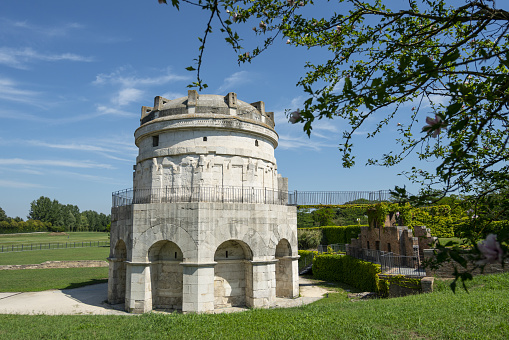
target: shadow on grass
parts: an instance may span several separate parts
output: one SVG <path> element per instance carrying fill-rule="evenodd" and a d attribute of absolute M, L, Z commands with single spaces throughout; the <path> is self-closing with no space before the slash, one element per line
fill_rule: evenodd
<path fill-rule="evenodd" d="M 108 282 L 108 279 L 106 278 L 102 279 L 92 279 L 87 281 L 70 283 L 67 287 L 63 288 L 64 289 L 73 289 L 95 284 L 106 283 Z"/>
<path fill-rule="evenodd" d="M 341 291 L 354 293 L 358 293 L 362 292 L 362 291 L 345 283 L 339 282 L 331 282 L 320 280 L 315 278 L 311 275 L 302 275 L 300 276 L 309 280 L 311 280 L 314 282 L 311 284 L 301 284 L 302 286 L 307 285 L 311 285 L 323 287 L 328 289 L 332 288 L 336 290 Z"/>

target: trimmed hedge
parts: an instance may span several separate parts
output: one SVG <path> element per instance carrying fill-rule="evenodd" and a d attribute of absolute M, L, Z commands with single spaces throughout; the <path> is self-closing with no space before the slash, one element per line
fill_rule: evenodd
<path fill-rule="evenodd" d="M 351 238 L 357 238 L 360 232 L 362 226 L 356 225 L 349 226 L 328 226 L 308 228 L 302 228 L 297 230 L 298 234 L 298 239 L 299 249 L 310 249 L 315 248 L 320 244 L 348 244 L 351 242 Z"/>
<path fill-rule="evenodd" d="M 355 225 L 348 226 L 325 226 L 321 227 L 323 235 L 323 244 L 339 244 L 337 243 L 346 244 L 350 244 L 352 238 L 357 238 L 361 231 L 361 226 Z"/>
<path fill-rule="evenodd" d="M 334 255 L 324 254 L 315 257 L 313 261 L 313 276 L 321 280 L 342 282 L 350 285 L 363 291 L 375 292 L 379 293 L 379 275 L 381 271 L 380 265 L 356 259 L 347 255 Z"/>
<path fill-rule="evenodd" d="M 298 261 L 299 265 L 299 271 L 306 266 L 312 263 L 314 256 L 318 255 L 318 251 L 302 250 L 298 250 L 298 254 L 300 257 Z"/>

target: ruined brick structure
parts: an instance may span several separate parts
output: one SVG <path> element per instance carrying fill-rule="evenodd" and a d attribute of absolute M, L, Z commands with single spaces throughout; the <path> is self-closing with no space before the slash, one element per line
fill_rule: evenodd
<path fill-rule="evenodd" d="M 421 259 L 424 259 L 424 249 L 428 249 L 432 247 L 436 241 L 436 237 L 432 237 L 429 229 L 424 226 L 414 226 L 413 229 L 405 226 L 395 226 L 396 222 L 395 217 L 388 215 L 386 219 L 383 227 L 375 227 L 373 224 L 369 227 L 361 227 L 361 232 L 357 238 L 351 240 L 350 246 L 358 248 L 376 250 L 387 252 L 391 252 L 398 255 L 409 256 L 417 256 Z"/>

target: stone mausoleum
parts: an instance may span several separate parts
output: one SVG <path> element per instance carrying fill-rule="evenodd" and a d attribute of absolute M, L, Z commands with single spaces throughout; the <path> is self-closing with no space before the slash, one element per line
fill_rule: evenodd
<path fill-rule="evenodd" d="M 247 103 L 237 99 L 236 93 L 229 93 L 225 96 L 199 94 L 192 89 L 186 97 L 170 100 L 160 97 L 155 98 L 154 107 L 142 107 L 141 124 L 135 132 L 135 142 L 139 150 L 133 176 L 133 188 L 113 193 L 108 299 L 111 304 L 125 303 L 127 312 L 142 313 L 157 309 L 180 310 L 184 312 L 205 312 L 232 306 L 263 308 L 273 306 L 277 297 L 293 298 L 298 296 L 298 268 L 296 207 L 287 205 L 289 182 L 278 174 L 274 150 L 277 146 L 278 136 L 274 129 L 274 113 L 265 111 L 264 102 Z"/>

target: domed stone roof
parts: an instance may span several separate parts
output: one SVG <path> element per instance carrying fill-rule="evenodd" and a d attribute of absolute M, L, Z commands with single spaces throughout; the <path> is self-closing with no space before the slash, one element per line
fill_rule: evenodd
<path fill-rule="evenodd" d="M 263 123 L 272 128 L 274 127 L 274 117 L 273 112 L 265 112 L 265 103 L 261 101 L 250 104 L 241 100 L 237 100 L 237 95 L 231 91 L 225 96 L 217 95 L 199 94 L 194 90 L 188 90 L 188 96 L 170 100 L 159 96 L 154 99 L 154 107 L 142 107 L 141 125 L 158 118 L 180 115 L 228 115 Z"/>

